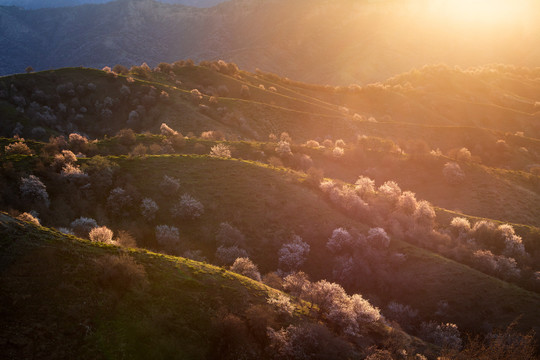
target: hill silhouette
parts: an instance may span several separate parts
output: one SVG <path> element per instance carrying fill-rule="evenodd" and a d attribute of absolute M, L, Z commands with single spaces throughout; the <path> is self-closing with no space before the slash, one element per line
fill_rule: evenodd
<path fill-rule="evenodd" d="M 65 8 L 26 11 L 2 6 L 0 13 L 3 25 L 1 47 L 10 51 L 2 52 L 0 74 L 20 73 L 29 65 L 38 70 L 79 65 L 99 68 L 121 64 L 129 67 L 146 62 L 153 67 L 162 61 L 170 62 L 190 58 L 196 61 L 221 59 L 239 64 L 242 68 L 253 71 L 257 68 L 309 83 L 340 85 L 371 83 L 428 64 L 443 63 L 465 67 L 494 63 L 504 63 L 519 66 L 537 66 L 539 55 L 538 50 L 537 5 L 524 1 L 519 2 L 524 11 L 502 24 L 481 24 L 477 26 L 442 17 L 443 10 L 427 6 L 420 0 L 374 2 L 341 0 L 337 1 L 275 0 L 262 2 L 249 0 L 228 1 L 209 9 L 199 9 L 149 0 L 121 1 Z M 489 37 L 494 32 L 505 34 L 495 40 Z"/>

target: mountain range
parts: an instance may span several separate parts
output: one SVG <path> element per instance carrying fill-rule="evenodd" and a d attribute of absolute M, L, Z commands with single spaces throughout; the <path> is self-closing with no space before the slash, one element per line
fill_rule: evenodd
<path fill-rule="evenodd" d="M 229 1 L 210 8 L 196 8 L 178 4 L 166 4 L 152 0 L 119 0 L 115 2 L 49 9 L 28 10 L 12 7 L 0 7 L 0 47 L 7 50 L 0 53 L 0 74 L 18 73 L 30 66 L 37 70 L 78 65 L 100 68 L 120 64 L 130 67 L 145 62 L 152 67 L 163 61 L 168 62 L 190 58 L 196 61 L 222 59 L 252 71 L 257 68 L 297 80 L 322 84 L 364 84 L 381 80 L 426 64 L 443 63 L 465 67 L 490 63 L 509 63 L 519 66 L 537 66 L 540 56 L 540 46 L 538 12 L 534 6 L 527 12 L 504 24 L 470 24 L 454 18 L 441 18 L 437 8 L 426 6 L 419 0 L 378 2 L 341 0 L 331 2 L 319 0 L 270 1 L 240 0 Z"/>
<path fill-rule="evenodd" d="M 112 0 L 57 0 L 53 1 L 43 0 L 0 0 L 0 6 L 14 6 L 26 9 L 33 9 L 52 8 L 76 6 L 86 4 L 100 4 L 109 2 Z M 161 2 L 175 4 L 180 4 L 197 7 L 211 7 L 223 1 L 224 0 L 161 0 Z"/>

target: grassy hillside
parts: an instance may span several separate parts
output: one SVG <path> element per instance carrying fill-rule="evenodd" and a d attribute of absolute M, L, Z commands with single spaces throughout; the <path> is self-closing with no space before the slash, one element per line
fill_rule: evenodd
<path fill-rule="evenodd" d="M 118 358 L 203 359 L 219 349 L 215 323 L 220 314 L 235 314 L 245 319 L 245 311 L 252 306 L 262 306 L 272 317 L 273 310 L 265 301 L 277 291 L 252 280 L 216 267 L 186 259 L 162 255 L 141 250 L 126 249 L 94 244 L 44 228 L 39 228 L 0 214 L 1 247 L 0 262 L 0 281 L 3 291 L 0 299 L 3 326 L 1 332 L 3 353 L 6 358 L 21 358 L 32 356 L 43 358 Z M 305 319 L 306 310 L 296 303 L 297 308 L 292 323 Z M 252 339 L 239 339 L 245 344 Z"/>
<path fill-rule="evenodd" d="M 255 262 L 265 271 L 275 269 L 278 248 L 286 239 L 288 234 L 294 232 L 303 237 L 311 246 L 311 254 L 306 267 L 307 272 L 317 278 L 332 276 L 328 270 L 318 264 L 326 262 L 331 263 L 325 245 L 333 229 L 339 227 L 354 228 L 363 233 L 368 227 L 360 221 L 349 218 L 330 205 L 319 195 L 303 185 L 296 174 L 243 161 L 215 159 L 204 157 L 181 156 L 177 157 L 150 157 L 146 159 L 122 160 L 117 162 L 141 192 L 159 198 L 154 189 L 163 173 L 180 178 L 182 186 L 180 191 L 190 193 L 205 204 L 210 204 L 202 222 L 195 225 L 183 224 L 181 232 L 186 234 L 187 239 L 196 239 L 198 246 L 213 242 L 214 231 L 220 222 L 228 221 L 239 227 L 245 234 Z M 400 241 L 393 240 L 392 250 L 405 253 L 408 261 L 399 268 L 400 275 L 393 273 L 404 282 L 393 290 L 387 289 L 385 293 L 372 294 L 383 299 L 381 305 L 395 297 L 415 305 L 427 313 L 431 313 L 438 301 L 445 300 L 452 302 L 452 314 L 449 318 L 471 329 L 478 328 L 478 317 L 473 320 L 467 317 L 470 307 L 480 310 L 486 307 L 499 314 L 496 327 L 510 322 L 519 315 L 520 309 L 536 310 L 540 301 L 540 296 L 509 285 L 467 267 L 420 249 L 411 247 Z M 535 326 L 536 315 L 527 315 L 523 327 Z M 396 285 L 395 280 L 381 278 L 382 288 Z M 364 292 L 370 288 L 366 286 L 354 290 Z M 499 299 L 497 308 L 491 301 L 495 298 Z M 470 291 L 474 288 L 483 289 L 481 293 Z M 484 321 L 494 320 L 487 313 Z M 406 288 L 407 295 L 400 293 Z M 517 302 L 522 305 L 511 307 Z M 424 303 L 425 297 L 431 300 Z"/>
<path fill-rule="evenodd" d="M 272 286 L 280 287 L 281 278 L 294 269 L 304 271 L 312 281 L 327 279 L 341 284 L 350 294 L 359 292 L 414 335 L 421 335 L 428 321 L 456 323 L 462 331 L 485 334 L 494 328 L 504 328 L 517 319 L 520 332 L 538 328 L 540 297 L 538 290 L 539 227 L 539 178 L 535 163 L 540 160 L 533 97 L 538 84 L 532 73 L 523 75 L 524 70 L 498 69 L 491 79 L 481 72 L 428 68 L 367 87 L 336 88 L 298 83 L 261 72 L 254 74 L 238 70 L 234 64 L 208 61 L 197 66 L 185 63 L 161 64 L 158 71 L 142 67 L 117 72 L 72 68 L 0 78 L 0 105 L 6 109 L 0 142 L 1 207 L 13 215 L 32 211 L 44 225 L 88 235 L 88 231 L 77 230 L 76 218 L 90 217 L 95 225 L 109 227 L 118 238 L 136 242 L 139 247 L 229 266 L 236 257 L 249 256 Z M 186 357 L 211 356 L 216 317 L 227 311 L 248 322 L 243 313 L 252 305 L 264 305 L 265 286 L 247 283 L 220 269 L 186 260 L 127 250 L 135 262 L 131 267 L 137 275 L 140 263 L 148 274 L 132 287 L 116 289 L 107 301 L 93 300 L 92 320 L 112 317 L 102 309 L 119 309 L 110 322 L 102 323 L 76 342 L 92 341 L 88 351 L 106 351 L 119 358 L 121 351 L 110 344 L 123 341 L 121 327 L 132 342 L 148 333 L 126 319 L 130 312 L 140 313 L 143 302 L 154 303 L 164 289 L 148 284 L 165 282 L 176 289 L 200 283 L 185 305 L 195 318 L 179 313 L 188 322 L 174 325 L 186 333 Z M 75 286 L 75 290 L 108 293 L 107 283 L 94 263 L 121 261 L 107 258 L 83 262 L 81 269 L 71 266 L 75 283 L 88 270 L 97 281 Z M 151 260 L 160 258 L 160 267 L 175 263 L 182 276 L 173 279 L 150 272 Z M 210 317 L 194 325 L 206 310 L 190 310 L 207 293 Z M 454 217 L 469 218 L 470 228 L 462 233 L 449 225 Z M 304 252 L 296 265 L 289 265 L 284 254 L 295 246 Z M 117 254 L 117 247 L 81 247 L 85 253 Z M 337 246 L 326 244 L 340 227 L 350 238 Z M 505 110 L 486 122 L 476 116 L 486 107 Z M 451 109 L 458 102 L 466 104 L 466 110 L 444 113 L 436 102 L 443 101 Z M 164 359 L 180 345 L 164 336 Z M 395 315 L 392 302 L 410 306 L 410 315 Z M 166 306 L 177 307 L 172 291 L 156 311 L 160 315 Z M 166 321 L 141 313 L 151 330 Z M 446 172 L 447 163 L 455 163 L 464 174 L 451 177 Z M 247 293 L 242 310 L 234 311 L 228 307 Z M 21 224 L 4 216 L 8 234 Z M 369 176 L 365 188 L 353 185 L 360 175 Z M 158 227 L 171 226 L 172 235 L 164 239 Z M 388 181 L 396 181 L 402 190 L 381 186 Z M 491 219 L 494 224 L 476 229 L 474 224 Z M 503 104 L 500 95 L 512 92 L 512 99 Z M 28 351 L 28 340 L 17 339 L 23 350 Z M 465 85 L 469 80 L 475 85 L 475 95 Z M 223 276 L 233 282 L 217 287 Z M 141 355 L 150 350 L 141 341 Z M 516 231 L 500 225 L 512 222 Z M 234 281 L 240 281 L 247 290 L 237 288 Z M 224 222 L 232 226 L 223 236 Z M 5 258 L 15 258 L 10 247 Z M 13 131 L 27 140 L 12 138 Z M 8 273 L 5 282 L 17 278 Z M 489 92 L 495 81 L 500 86 Z"/>
<path fill-rule="evenodd" d="M 216 235 L 220 223 L 229 222 L 242 231 L 246 237 L 245 247 L 251 257 L 264 273 L 277 269 L 278 250 L 294 233 L 301 236 L 312 248 L 304 269 L 314 279 L 333 279 L 332 270 L 338 259 L 328 255 L 326 243 L 334 228 L 342 227 L 360 232 L 368 231 L 369 225 L 348 216 L 326 201 L 320 193 L 303 184 L 306 180 L 300 175 L 285 169 L 274 168 L 248 161 L 219 159 L 203 156 L 150 156 L 145 158 L 111 157 L 118 165 L 122 179 L 129 179 L 129 186 L 136 189 L 139 197 L 152 197 L 160 207 L 155 220 L 148 221 L 135 212 L 128 217 L 118 217 L 109 211 L 104 200 L 95 197 L 93 203 L 86 204 L 84 199 L 74 195 L 77 202 L 70 203 L 64 191 L 50 190 L 53 211 L 44 218 L 56 226 L 66 226 L 79 215 L 92 217 L 115 230 L 128 229 L 139 239 L 139 245 L 158 249 L 153 229 L 155 225 L 168 223 L 179 227 L 181 242 L 172 250 L 179 254 L 189 250 L 201 250 L 203 255 L 212 260 L 217 246 Z M 384 265 L 382 259 L 373 259 L 374 277 L 349 286 L 350 290 L 365 293 L 379 306 L 383 307 L 390 301 L 398 299 L 420 310 L 422 317 L 434 313 L 438 302 L 447 301 L 452 305 L 442 319 L 455 322 L 465 329 L 479 331 L 484 321 L 496 327 L 503 327 L 519 316 L 524 315 L 520 325 L 525 329 L 536 325 L 535 320 L 540 296 L 508 284 L 460 264 L 394 238 L 391 242 L 390 252 L 403 253 L 407 260 L 402 264 Z M 169 209 L 182 193 L 189 193 L 204 204 L 205 212 L 198 220 L 178 220 L 171 217 Z M 176 195 L 161 193 L 158 186 L 164 174 L 180 179 L 181 188 Z M 468 315 L 472 308 L 478 316 L 472 318 Z M 67 204 L 70 208 L 70 213 L 61 213 L 66 209 Z M 470 291 L 473 289 L 483 289 L 481 293 Z M 481 309 L 491 309 L 487 313 Z"/>

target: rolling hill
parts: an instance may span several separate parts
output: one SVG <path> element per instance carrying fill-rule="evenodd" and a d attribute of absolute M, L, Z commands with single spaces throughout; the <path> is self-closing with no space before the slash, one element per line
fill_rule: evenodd
<path fill-rule="evenodd" d="M 254 74 L 242 71 L 224 73 L 207 66 L 175 66 L 173 73 L 148 72 L 135 81 L 129 76 L 115 76 L 102 71 L 75 68 L 6 77 L 0 79 L 0 106 L 4 108 L 3 136 L 11 136 L 15 130 L 22 136 L 44 140 L 53 135 L 77 131 L 92 137 L 112 136 L 127 126 L 137 131 L 159 132 L 159 125 L 164 122 L 186 135 L 212 131 L 222 133 L 225 138 L 266 141 L 268 134 L 288 133 L 297 144 L 313 139 L 322 143 L 326 139 L 332 139 L 331 148 L 337 139 L 344 139 L 346 144 L 344 158 L 336 158 L 323 147 L 316 149 L 293 145 L 293 153 L 309 155 L 314 167 L 322 169 L 327 176 L 353 183 L 360 174 L 370 175 L 380 184 L 391 179 L 437 206 L 475 216 L 538 226 L 538 175 L 533 172 L 540 160 L 538 117 L 531 88 L 538 89 L 540 85 L 532 73 L 527 78 L 525 70 L 501 70 L 486 80 L 483 74 L 491 71 L 489 66 L 485 70 L 457 71 L 443 67 L 427 68 L 414 75 L 417 79 L 414 85 L 408 81 L 412 74 L 402 75 L 403 80 L 388 80 L 386 85 L 344 89 L 312 86 L 265 74 Z M 477 106 L 500 108 L 497 101 L 508 93 L 524 101 L 507 103 L 504 109 L 510 113 L 509 117 L 494 118 L 479 124 L 477 116 L 484 116 Z M 442 190 L 448 186 L 442 171 L 445 163 L 456 161 L 463 167 L 467 181 L 452 188 L 450 192 Z M 463 108 L 465 115 L 438 112 L 439 107 L 454 108 L 456 99 L 468 98 L 466 83 L 478 81 L 477 100 Z M 254 160 L 269 158 L 256 151 L 273 154 L 275 145 L 267 144 L 263 148 L 240 152 L 236 156 Z M 429 90 L 442 83 L 452 88 L 454 95 L 442 98 L 443 89 L 436 92 Z M 468 149 L 469 157 L 458 157 L 457 150 Z M 429 153 L 439 148 L 442 156 L 434 157 Z M 24 103 L 17 112 L 17 101 L 24 97 Z M 409 83 L 412 89 L 404 90 L 399 84 Z M 247 87 L 249 94 L 242 94 L 242 87 Z M 495 83 L 501 84 L 499 89 L 491 87 Z M 192 94 L 194 88 L 201 94 Z"/>
<path fill-rule="evenodd" d="M 226 359 L 240 356 L 271 358 L 260 338 L 268 326 L 276 327 L 311 323 L 312 329 L 322 329 L 308 313 L 308 304 L 294 300 L 292 316 L 281 316 L 266 300 L 279 296 L 280 292 L 256 281 L 211 265 L 190 260 L 139 250 L 96 244 L 17 220 L 2 213 L 0 217 L 1 248 L 0 259 L 0 281 L 3 290 L 0 299 L 3 326 L 0 332 L 3 356 L 7 358 L 21 358 L 32 356 L 43 358 L 57 358 L 74 357 L 85 359 L 127 357 L 137 359 L 198 359 L 207 358 Z M 328 329 L 321 334 L 312 334 L 329 347 L 316 350 L 329 356 L 358 356 L 344 340 L 336 342 Z M 390 328 L 382 325 L 372 327 L 372 338 L 389 336 Z M 400 332 L 397 336 L 422 346 L 421 342 Z"/>
<path fill-rule="evenodd" d="M 285 275 L 300 269 L 316 284 L 326 279 L 340 284 L 349 294 L 362 293 L 387 318 L 359 338 L 349 338 L 336 314 L 298 301 L 298 316 L 280 320 L 274 331 L 307 322 L 329 324 L 324 333 L 362 358 L 371 344 L 389 350 L 389 339 L 412 351 L 440 354 L 440 350 L 398 331 L 399 327 L 443 347 L 444 343 L 425 334 L 430 325 L 454 323 L 465 333 L 484 335 L 518 321 L 518 331 L 538 330 L 540 299 L 537 274 L 540 251 L 537 164 L 540 152 L 536 91 L 540 87 L 536 69 L 492 65 L 464 70 L 432 65 L 367 86 L 334 87 L 297 82 L 270 73 L 242 71 L 233 63 L 205 61 L 197 65 L 187 61 L 161 65 L 155 71 L 147 67 L 104 69 L 70 68 L 0 77 L 1 140 L 0 207 L 14 216 L 38 217 L 42 225 L 88 237 L 78 226 L 85 223 L 108 227 L 121 240 L 147 250 L 133 250 L 90 243 L 20 222 L 2 214 L 2 280 L 13 292 L 2 301 L 4 313 L 25 318 L 25 325 L 2 336 L 14 357 L 34 350 L 34 343 L 70 355 L 70 348 L 83 349 L 83 357 L 145 356 L 152 348 L 139 340 L 154 332 L 160 337 L 160 357 L 202 358 L 226 345 L 229 349 L 263 354 L 269 344 L 252 339 L 231 344 L 215 343 L 216 319 L 230 313 L 241 334 L 250 325 L 245 313 L 251 305 L 266 306 L 265 298 L 278 292 L 205 262 L 230 266 L 236 257 L 249 257 L 258 267 L 266 283 L 282 289 Z M 89 294 L 91 308 L 63 324 L 43 325 L 39 340 L 29 340 L 30 325 L 39 306 L 54 306 L 60 314 L 81 308 L 68 306 L 51 291 L 49 304 L 29 291 L 51 288 L 81 303 L 83 294 Z M 128 263 L 136 283 L 126 288 L 98 268 L 107 261 Z M 50 339 L 54 326 L 66 329 L 66 347 L 54 345 Z M 459 168 L 463 175 L 448 177 L 447 163 Z M 289 292 L 309 301 L 305 285 L 299 293 Z M 59 263 L 53 270 L 41 279 L 36 275 Z M 44 257 L 43 267 L 33 266 L 36 257 Z M 459 217 L 463 227 L 457 232 L 453 219 Z M 243 298 L 241 311 L 230 306 Z M 16 305 L 27 300 L 29 313 Z M 93 274 L 90 283 L 81 281 L 87 273 Z M 18 280 L 25 275 L 32 287 Z M 135 312 L 142 321 L 129 317 Z"/>

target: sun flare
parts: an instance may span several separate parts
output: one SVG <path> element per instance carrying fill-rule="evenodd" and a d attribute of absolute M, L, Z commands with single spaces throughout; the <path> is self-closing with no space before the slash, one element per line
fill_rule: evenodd
<path fill-rule="evenodd" d="M 528 11 L 532 11 L 532 2 L 528 0 L 438 0 L 433 2 L 433 6 L 432 10 L 449 19 L 467 22 L 493 23 L 502 22 L 512 22 L 527 14 Z"/>

